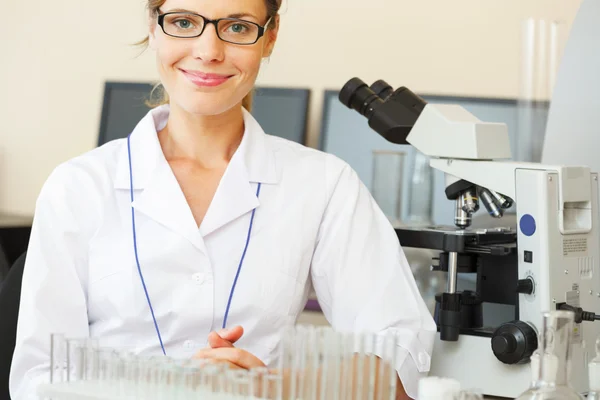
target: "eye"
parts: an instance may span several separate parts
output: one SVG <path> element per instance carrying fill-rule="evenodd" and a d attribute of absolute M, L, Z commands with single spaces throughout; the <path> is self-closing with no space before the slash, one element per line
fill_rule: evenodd
<path fill-rule="evenodd" d="M 229 30 L 233 33 L 245 33 L 248 29 L 249 28 L 245 25 L 240 23 L 235 23 L 231 25 L 230 24 Z"/>
<path fill-rule="evenodd" d="M 177 28 L 184 29 L 189 29 L 193 27 L 193 23 L 190 21 L 186 19 L 181 19 L 173 22 Z"/>

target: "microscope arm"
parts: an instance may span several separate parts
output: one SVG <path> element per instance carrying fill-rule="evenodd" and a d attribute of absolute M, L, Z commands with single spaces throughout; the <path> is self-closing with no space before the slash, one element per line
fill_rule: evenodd
<path fill-rule="evenodd" d="M 468 160 L 432 158 L 430 162 L 431 167 L 447 174 L 447 179 L 456 180 L 462 179 L 484 188 L 491 189 L 515 200 L 516 195 L 515 190 L 515 170 L 519 168 L 530 169 L 540 169 L 539 166 L 512 162 Z M 446 184 L 451 183 L 447 180 Z"/>
<path fill-rule="evenodd" d="M 448 186 L 454 180 L 464 180 L 483 188 L 492 190 L 517 201 L 517 170 L 526 170 L 548 171 L 556 174 L 558 179 L 559 223 L 562 234 L 588 233 L 591 228 L 585 221 L 591 221 L 590 213 L 592 206 L 591 202 L 592 196 L 590 183 L 591 175 L 589 168 L 572 166 L 551 166 L 533 163 L 525 163 L 498 161 L 455 160 L 438 158 L 433 158 L 430 163 L 432 167 L 446 173 Z"/>

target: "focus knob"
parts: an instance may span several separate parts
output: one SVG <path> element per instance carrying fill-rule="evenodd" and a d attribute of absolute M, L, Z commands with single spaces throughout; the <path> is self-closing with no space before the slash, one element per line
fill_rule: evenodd
<path fill-rule="evenodd" d="M 517 293 L 526 294 L 531 295 L 534 291 L 534 281 L 530 278 L 525 278 L 527 279 L 518 280 L 517 287 Z"/>
<path fill-rule="evenodd" d="M 526 323 L 521 321 L 514 321 L 505 323 L 496 329 L 492 336 L 491 344 L 494 354 L 498 360 L 506 364 L 522 364 L 528 362 L 530 357 L 537 347 L 537 335 L 533 327 Z"/>

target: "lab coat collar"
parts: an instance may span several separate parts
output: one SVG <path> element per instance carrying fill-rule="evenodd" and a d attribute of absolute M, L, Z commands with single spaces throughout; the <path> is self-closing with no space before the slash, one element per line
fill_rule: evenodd
<path fill-rule="evenodd" d="M 267 137 L 255 119 L 244 109 L 245 132 L 239 147 L 234 154 L 221 180 L 214 197 L 199 229 L 196 224 L 186 199 L 162 151 L 157 134 L 166 124 L 169 113 L 168 106 L 162 106 L 153 110 L 140 122 L 131 135 L 131 162 L 133 173 L 133 188 L 142 192 L 136 193 L 133 205 L 135 209 L 185 237 L 200 250 L 204 250 L 203 237 L 259 206 L 254 183 L 275 184 L 278 180 L 274 154 Z M 129 156 L 125 143 L 123 153 L 120 157 L 115 184 L 115 189 L 130 189 Z"/>
<path fill-rule="evenodd" d="M 136 126 L 131 135 L 131 162 L 134 176 L 133 183 L 134 189 L 143 189 L 153 177 L 154 169 L 165 160 L 158 138 L 157 133 L 165 127 L 169 116 L 169 105 L 164 105 L 151 110 Z M 255 119 L 247 110 L 243 109 L 245 128 L 243 139 L 234 157 L 239 153 L 246 169 L 249 182 L 259 182 L 269 184 L 276 184 L 279 180 L 274 154 L 267 137 L 262 128 Z M 126 142 L 119 157 L 114 187 L 118 189 L 130 189 L 129 160 Z"/>

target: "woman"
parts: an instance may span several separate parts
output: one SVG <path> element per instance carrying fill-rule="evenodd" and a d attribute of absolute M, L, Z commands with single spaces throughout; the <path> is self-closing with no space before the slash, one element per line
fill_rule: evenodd
<path fill-rule="evenodd" d="M 278 34 L 280 0 L 149 0 L 149 45 L 156 53 L 157 68 L 169 103 L 151 110 L 127 139 L 114 141 L 59 166 L 46 181 L 37 203 L 24 277 L 16 347 L 11 374 L 12 400 L 29 399 L 39 381 L 47 381 L 50 333 L 63 332 L 69 337 L 100 337 L 103 345 L 149 354 L 217 359 L 239 369 L 272 364 L 281 328 L 295 322 L 304 305 L 313 286 L 325 314 L 335 329 L 347 331 L 399 331 L 402 356 L 396 368 L 407 395 L 415 397 L 417 378 L 428 371 L 435 326 L 420 296 L 394 231 L 352 169 L 336 157 L 266 134 L 243 106 L 247 105 L 262 59 L 271 55 Z"/>

